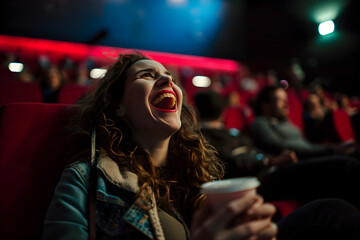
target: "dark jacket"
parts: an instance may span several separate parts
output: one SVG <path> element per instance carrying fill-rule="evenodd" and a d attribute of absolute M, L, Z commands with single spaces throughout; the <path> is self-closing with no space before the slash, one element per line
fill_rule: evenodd
<path fill-rule="evenodd" d="M 269 156 L 257 149 L 253 146 L 251 140 L 246 136 L 239 133 L 230 134 L 230 131 L 224 128 L 219 129 L 219 128 L 202 127 L 201 131 L 206 138 L 215 148 L 219 154 L 219 158 L 224 162 L 225 166 L 225 178 L 248 176 L 255 176 L 260 175 L 261 171 L 265 169 L 264 161 L 263 160 Z"/>
<path fill-rule="evenodd" d="M 257 116 L 251 126 L 251 135 L 254 140 L 255 145 L 264 151 L 275 154 L 279 154 L 282 150 L 287 149 L 292 150 L 296 153 L 299 158 L 311 158 L 315 157 L 328 155 L 332 154 L 331 149 L 325 145 L 319 144 L 313 144 L 308 141 L 304 138 L 299 130 L 292 124 L 288 121 L 278 121 L 277 119 L 260 116 Z"/>

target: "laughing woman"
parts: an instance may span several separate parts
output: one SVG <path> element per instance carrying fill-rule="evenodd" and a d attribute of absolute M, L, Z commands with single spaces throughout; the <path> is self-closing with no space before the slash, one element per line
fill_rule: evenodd
<path fill-rule="evenodd" d="M 193 111 L 184 103 L 182 91 L 171 75 L 164 66 L 139 54 L 120 55 L 118 60 L 108 70 L 94 92 L 79 102 L 79 112 L 70 128 L 76 141 L 73 145 L 77 147 L 74 156 L 75 162 L 65 169 L 57 186 L 44 223 L 44 239 L 189 239 L 191 235 L 195 239 L 201 239 L 206 236 L 214 237 L 220 234 L 230 235 L 236 239 L 244 237 L 244 229 L 252 229 L 253 233 L 245 231 L 247 237 L 262 236 L 270 240 L 276 233 L 276 226 L 270 222 L 275 211 L 274 207 L 263 203 L 260 196 L 236 200 L 213 218 L 206 217 L 211 211 L 205 207 L 193 220 L 193 234 L 189 230 L 193 214 L 204 202 L 206 196 L 199 194 L 200 184 L 222 178 L 223 169 L 213 149 L 201 135 Z M 258 216 L 255 220 L 243 222 L 236 227 L 229 228 L 227 223 L 251 207 Z"/>

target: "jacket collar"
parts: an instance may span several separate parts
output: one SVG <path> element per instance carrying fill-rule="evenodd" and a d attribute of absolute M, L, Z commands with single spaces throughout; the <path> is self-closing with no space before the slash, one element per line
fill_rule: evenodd
<path fill-rule="evenodd" d="M 151 199 L 149 204 L 149 208 L 146 214 L 135 202 L 129 209 L 128 209 L 124 216 L 124 220 L 134 226 L 141 231 L 151 239 L 154 239 L 155 234 L 155 239 L 160 240 L 165 240 L 164 233 L 160 221 L 157 210 L 155 197 L 153 193 L 151 193 Z M 119 187 L 130 191 L 135 193 L 140 190 L 138 183 L 138 178 L 136 174 L 130 171 L 125 168 L 120 168 L 118 164 L 108 156 L 105 150 L 100 149 L 99 159 L 98 163 L 97 168 L 101 170 L 106 178 L 113 184 Z M 137 214 L 143 216 L 144 221 L 134 221 L 133 215 L 134 216 Z M 147 227 L 143 227 L 150 223 L 154 231 L 154 232 L 154 236 Z M 146 219 L 148 215 L 149 219 Z"/>
<path fill-rule="evenodd" d="M 115 185 L 127 190 L 135 193 L 139 191 L 138 177 L 135 173 L 131 172 L 125 168 L 120 168 L 118 164 L 108 156 L 105 150 L 101 149 L 100 151 L 98 167 L 104 174 L 107 179 L 112 183 Z"/>

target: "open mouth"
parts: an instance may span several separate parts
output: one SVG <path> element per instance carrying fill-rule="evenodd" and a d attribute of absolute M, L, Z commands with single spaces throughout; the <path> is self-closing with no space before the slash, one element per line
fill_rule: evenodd
<path fill-rule="evenodd" d="M 151 103 L 155 108 L 160 110 L 171 111 L 176 110 L 176 100 L 175 93 L 170 91 L 161 91 L 161 92 L 157 94 L 157 95 Z"/>

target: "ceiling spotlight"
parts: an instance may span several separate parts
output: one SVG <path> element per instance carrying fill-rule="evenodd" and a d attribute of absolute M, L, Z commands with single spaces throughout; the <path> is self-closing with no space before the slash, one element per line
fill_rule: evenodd
<path fill-rule="evenodd" d="M 14 62 L 10 62 L 12 63 L 9 63 L 8 67 L 11 72 L 21 72 L 23 70 L 24 66 L 22 63 Z"/>
<path fill-rule="evenodd" d="M 205 76 L 195 76 L 194 78 L 193 76 L 192 82 L 194 86 L 199 87 L 209 87 L 211 84 L 211 79 L 209 77 Z"/>
<path fill-rule="evenodd" d="M 318 30 L 320 35 L 326 35 L 331 33 L 334 32 L 335 26 L 333 21 L 332 20 L 328 20 L 328 21 L 323 22 L 319 24 Z"/>
<path fill-rule="evenodd" d="M 90 77 L 94 79 L 97 79 L 102 77 L 106 74 L 107 70 L 105 69 L 99 68 L 95 68 L 91 70 L 90 73 Z"/>

